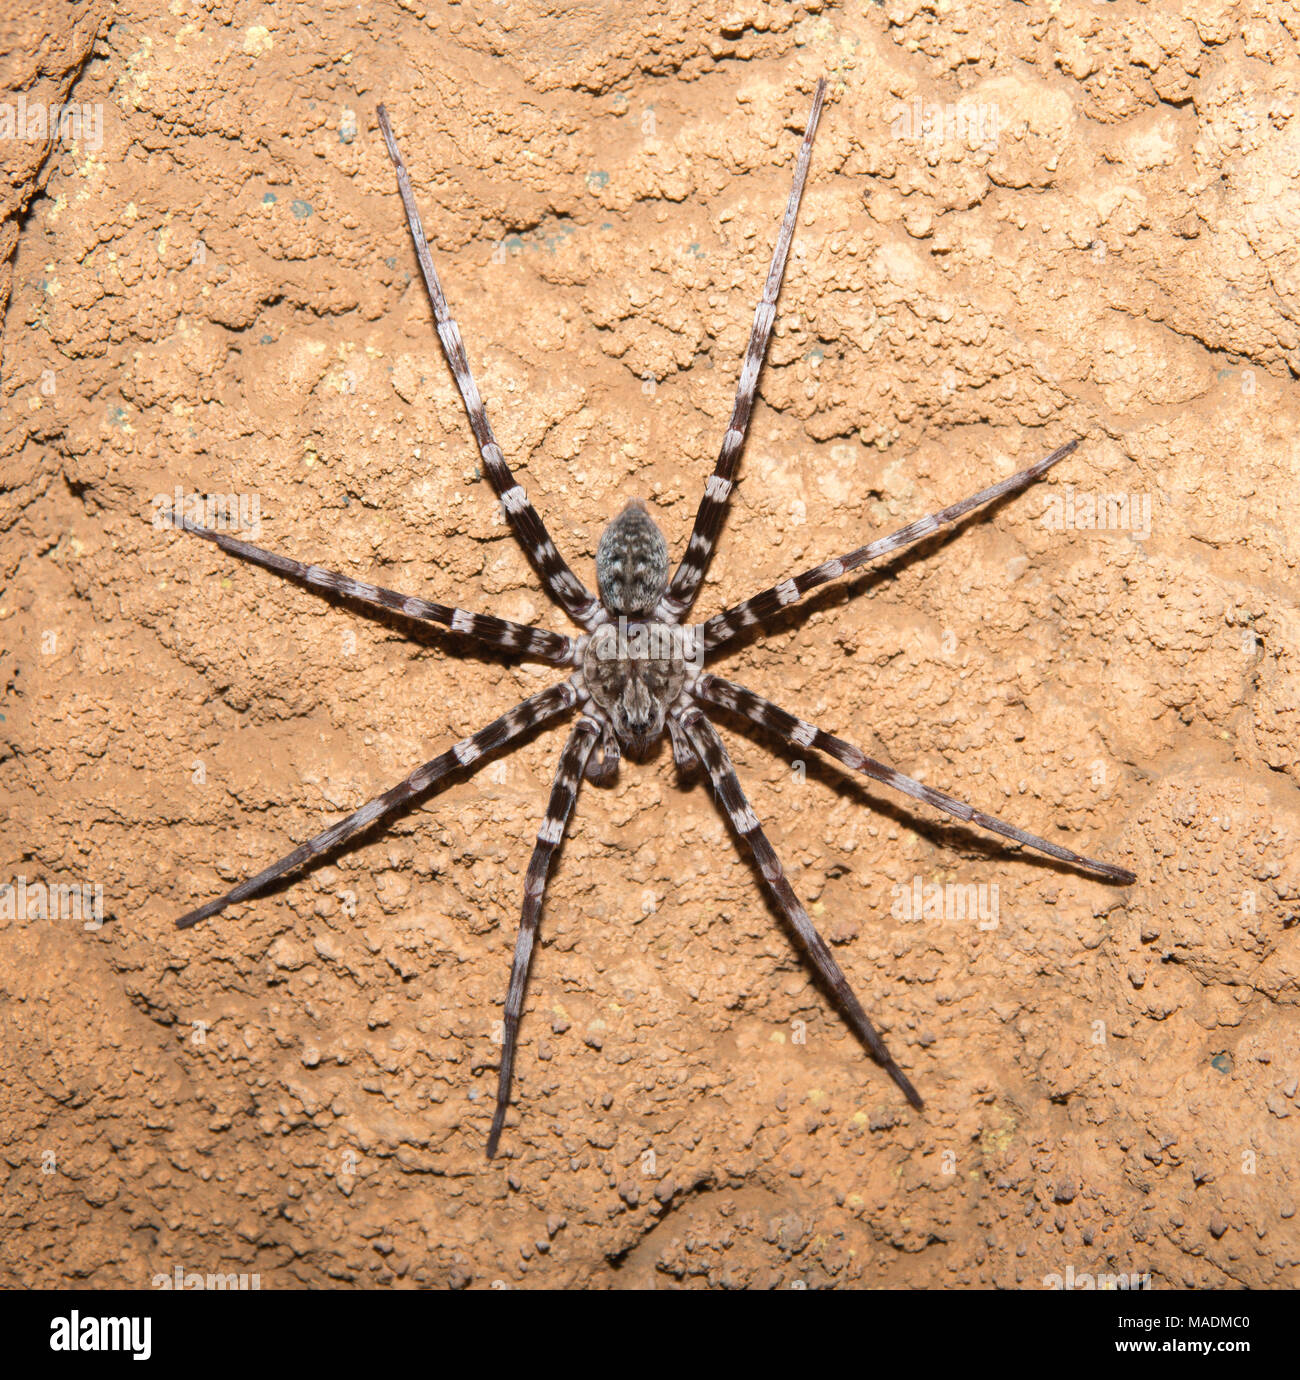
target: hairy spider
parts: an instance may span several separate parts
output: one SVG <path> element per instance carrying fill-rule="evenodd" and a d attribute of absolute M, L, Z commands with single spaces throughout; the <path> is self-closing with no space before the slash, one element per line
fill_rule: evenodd
<path fill-rule="evenodd" d="M 179 525 L 228 552 L 322 590 L 444 626 L 497 648 L 572 669 L 567 679 L 525 700 L 269 867 L 176 921 L 184 929 L 264 890 L 277 878 L 331 850 L 536 727 L 577 710 L 579 715 L 559 759 L 548 807 L 525 878 L 522 915 L 505 1006 L 498 1089 L 486 1155 L 495 1157 L 506 1116 L 525 988 L 550 866 L 569 822 L 581 780 L 612 781 L 623 750 L 638 759 L 667 731 L 679 770 L 702 764 L 736 833 L 745 840 L 777 905 L 858 1036 L 915 1108 L 923 1102 L 886 1047 L 791 887 L 704 706 L 729 710 L 802 749 L 817 748 L 854 770 L 942 811 L 1065 862 L 1108 882 L 1132 884 L 1133 872 L 1088 858 L 973 808 L 888 766 L 745 688 L 703 671 L 704 659 L 818 587 L 937 532 L 980 506 L 1027 487 L 1077 447 L 1072 440 L 1030 467 L 895 532 L 795 576 L 695 625 L 683 624 L 716 546 L 749 423 L 826 90 L 825 79 L 817 84 L 784 216 L 740 373 L 732 414 L 683 559 L 671 576 L 666 540 L 643 505 L 634 500 L 605 528 L 595 561 L 598 596 L 590 592 L 557 551 L 537 511 L 504 462 L 430 255 L 408 175 L 382 104 L 377 110 L 442 343 L 489 477 L 513 532 L 551 595 L 585 631 L 576 638 L 404 595 L 267 551 L 178 517 Z"/>

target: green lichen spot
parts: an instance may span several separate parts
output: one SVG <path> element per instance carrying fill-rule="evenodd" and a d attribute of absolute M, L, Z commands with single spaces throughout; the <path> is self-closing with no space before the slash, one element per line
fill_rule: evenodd
<path fill-rule="evenodd" d="M 1009 1116 L 1004 1116 L 1000 1127 L 986 1129 L 981 1136 L 981 1151 L 988 1155 L 1000 1155 L 1006 1153 L 1012 1143 L 1017 1127 L 1015 1119 Z"/>

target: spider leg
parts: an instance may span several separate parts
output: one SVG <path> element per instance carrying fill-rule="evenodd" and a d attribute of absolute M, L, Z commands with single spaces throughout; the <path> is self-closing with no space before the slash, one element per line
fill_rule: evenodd
<path fill-rule="evenodd" d="M 545 818 L 538 835 L 525 880 L 523 907 L 504 1012 L 504 1030 L 495 1110 L 486 1150 L 488 1160 L 495 1158 L 508 1109 L 520 1018 L 533 948 L 552 860 L 564 835 L 593 745 L 601 734 L 601 725 L 585 714 L 577 721 L 560 758 Z"/>
<path fill-rule="evenodd" d="M 903 793 L 939 809 L 967 823 L 971 823 L 1067 863 L 1108 882 L 1130 885 L 1136 881 L 1135 874 L 1127 869 L 1083 856 L 974 808 L 948 794 L 925 785 L 868 756 L 851 744 L 819 729 L 745 687 L 706 673 L 692 686 L 692 693 L 709 703 L 733 711 L 761 727 L 767 728 L 798 748 L 816 747 L 845 765 Z"/>
<path fill-rule="evenodd" d="M 787 580 L 711 617 L 703 624 L 705 653 L 711 654 L 738 636 L 743 630 L 760 623 L 786 607 L 795 603 L 812 590 L 874 560 L 922 539 L 984 504 L 1029 486 L 1050 468 L 1075 450 L 1080 441 L 1076 438 L 1029 467 L 952 505 L 914 521 L 893 533 Z"/>
<path fill-rule="evenodd" d="M 230 906 L 257 894 L 286 873 L 334 849 L 381 818 L 402 807 L 457 770 L 477 762 L 487 754 L 523 736 L 530 729 L 565 712 L 577 702 L 578 694 L 570 681 L 565 681 L 522 701 L 506 713 L 420 767 L 395 786 L 225 894 L 178 918 L 177 928 L 188 928 Z"/>
<path fill-rule="evenodd" d="M 429 250 L 407 169 L 396 143 L 385 107 L 381 103 L 377 109 L 378 120 L 397 176 L 399 188 L 423 277 L 434 311 L 437 334 L 459 390 L 489 478 L 501 502 L 506 518 L 521 546 L 540 575 L 548 591 L 577 622 L 590 629 L 600 608 L 598 599 L 584 586 L 557 550 L 541 518 L 507 464 L 497 442 L 470 367 L 458 325 L 451 314 Z"/>
<path fill-rule="evenodd" d="M 715 790 L 736 832 L 744 838 L 760 867 L 765 882 L 796 933 L 815 968 L 835 996 L 853 1029 L 915 1108 L 924 1106 L 919 1094 L 891 1056 L 885 1044 L 869 1020 L 840 967 L 791 888 L 779 860 L 744 793 L 724 745 L 715 728 L 698 707 L 693 705 L 679 712 L 681 725 L 712 780 Z"/>
<path fill-rule="evenodd" d="M 818 82 L 797 161 L 794 179 L 760 302 L 756 310 L 730 419 L 714 470 L 707 484 L 686 552 L 658 606 L 657 617 L 675 623 L 692 603 L 712 556 L 731 495 L 734 475 L 754 405 L 758 379 L 775 319 L 775 310 L 811 158 L 813 142 L 826 91 L 826 78 Z"/>
<path fill-rule="evenodd" d="M 421 621 L 437 623 L 499 649 L 520 653 L 552 664 L 571 665 L 575 646 L 568 636 L 526 626 L 489 615 L 477 614 L 388 590 L 315 565 L 307 565 L 199 525 L 184 517 L 176 524 L 192 534 L 212 542 L 230 554 L 302 582 L 315 589 L 335 593 Z"/>

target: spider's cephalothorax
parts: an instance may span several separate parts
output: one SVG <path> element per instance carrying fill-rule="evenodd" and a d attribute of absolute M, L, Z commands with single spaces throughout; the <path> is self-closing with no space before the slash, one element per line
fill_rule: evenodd
<path fill-rule="evenodd" d="M 583 649 L 581 669 L 585 688 L 620 742 L 633 758 L 643 757 L 664 730 L 668 712 L 684 688 L 691 630 L 651 617 L 667 587 L 669 572 L 667 543 L 642 503 L 633 499 L 603 532 L 596 555 L 597 582 L 602 604 L 611 619 L 591 633 Z M 600 771 L 587 770 L 590 776 L 606 775 L 610 748 L 606 733 Z"/>
<path fill-rule="evenodd" d="M 694 631 L 660 621 L 632 622 L 622 618 L 598 628 L 590 637 L 583 652 L 582 670 L 585 687 L 597 707 L 608 717 L 614 733 L 633 758 L 643 757 L 664 731 L 668 712 L 684 688 L 687 668 L 684 641 Z"/>
<path fill-rule="evenodd" d="M 684 624 L 709 564 L 733 492 L 735 473 L 750 418 L 827 84 L 818 83 L 785 213 L 744 358 L 729 424 L 682 560 L 670 578 L 667 543 L 642 505 L 632 502 L 602 534 L 596 561 L 599 598 L 591 593 L 558 552 L 542 520 L 501 454 L 429 252 L 407 173 L 382 104 L 377 115 L 393 164 L 442 346 L 465 406 L 488 478 L 499 497 L 505 518 L 551 595 L 585 631 L 578 638 L 402 594 L 273 553 L 181 518 L 180 526 L 233 554 L 325 591 L 447 628 L 499 649 L 565 668 L 566 678 L 526 699 L 415 770 L 400 782 L 255 875 L 177 920 L 183 929 L 263 891 L 284 874 L 323 855 L 540 726 L 577 711 L 578 717 L 559 760 L 547 810 L 524 881 L 522 912 L 506 1000 L 496 1103 L 486 1151 L 495 1156 L 508 1108 L 520 1018 L 547 879 L 584 778 L 609 781 L 618 768 L 621 744 L 640 755 L 667 729 L 678 766 L 703 765 L 726 816 L 755 859 L 775 902 L 854 1031 L 917 1109 L 922 1100 L 879 1036 L 788 880 L 704 707 L 717 708 L 770 732 L 800 755 L 815 748 L 856 772 L 940 810 L 1112 882 L 1132 883 L 1135 875 L 1123 868 L 1091 859 L 983 812 L 894 769 L 734 682 L 703 672 L 702 661 L 819 587 L 934 533 L 983 505 L 1028 487 L 1077 447 L 1073 440 L 1024 470 L 873 542 L 798 574 L 691 627 Z"/>

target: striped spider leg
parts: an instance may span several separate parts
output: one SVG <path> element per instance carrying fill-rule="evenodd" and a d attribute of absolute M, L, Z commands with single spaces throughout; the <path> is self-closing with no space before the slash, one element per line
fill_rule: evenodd
<path fill-rule="evenodd" d="M 438 337 L 460 393 L 490 481 L 500 499 L 507 520 L 524 551 L 539 574 L 546 589 L 576 622 L 589 629 L 599 620 L 600 602 L 580 581 L 557 550 L 541 518 L 507 464 L 497 442 L 470 367 L 460 330 L 451 313 L 431 256 L 406 166 L 397 146 L 386 110 L 382 103 L 377 108 L 378 121 L 397 176 L 399 189 L 424 281 L 432 305 Z"/>
<path fill-rule="evenodd" d="M 759 624 L 798 601 L 813 590 L 871 562 L 921 540 L 984 505 L 1028 487 L 1078 447 L 1078 438 L 1061 446 L 1032 465 L 968 497 L 902 527 L 895 532 L 784 581 L 708 618 L 703 625 L 706 654 L 718 651 L 746 629 Z"/>
<path fill-rule="evenodd" d="M 659 618 L 668 623 L 678 623 L 693 602 L 716 547 L 718 536 L 731 499 L 735 471 L 744 445 L 756 395 L 759 376 L 775 320 L 776 307 L 811 160 L 812 148 L 826 93 L 826 78 L 819 79 L 796 164 L 794 178 L 761 298 L 756 310 L 738 381 L 733 408 L 715 466 L 700 503 L 688 547 L 656 611 Z"/>
<path fill-rule="evenodd" d="M 315 590 L 336 594 L 417 620 L 439 624 L 500 650 L 520 653 L 551 664 L 563 666 L 572 664 L 576 645 L 571 637 L 489 616 L 454 608 L 413 596 L 406 596 L 315 565 L 308 565 L 204 527 L 183 516 L 174 524 L 195 535 L 212 542 L 229 554 L 295 579 Z"/>
<path fill-rule="evenodd" d="M 561 755 L 548 806 L 525 877 L 523 907 L 506 1000 L 496 1103 L 486 1149 L 487 1159 L 495 1158 L 508 1109 L 520 1018 L 535 937 L 538 927 L 550 868 L 571 817 L 582 778 L 594 744 L 606 728 L 600 720 L 585 712 L 576 724 Z"/>
<path fill-rule="evenodd" d="M 764 880 L 795 933 L 816 970 L 831 991 L 855 1032 L 915 1108 L 922 1109 L 923 1102 L 913 1085 L 898 1066 L 866 1014 L 850 984 L 791 887 L 775 851 L 745 795 L 725 747 L 714 726 L 695 704 L 678 709 L 675 716 L 711 779 L 716 794 L 737 834 L 745 841 L 759 867 Z"/>
<path fill-rule="evenodd" d="M 794 749 L 818 748 L 844 765 L 909 796 L 945 812 L 966 823 L 976 825 L 1087 872 L 1107 882 L 1131 884 L 1137 879 L 1129 870 L 1082 855 L 976 809 L 946 793 L 930 787 L 869 756 L 851 744 L 820 729 L 743 686 L 706 673 L 695 681 L 690 689 L 694 696 L 774 733 Z"/>
<path fill-rule="evenodd" d="M 189 928 L 232 905 L 258 895 L 284 875 L 336 849 L 373 824 L 407 806 L 459 770 L 478 764 L 488 755 L 523 738 L 533 728 L 563 716 L 579 702 L 579 692 L 572 677 L 520 702 L 495 720 L 413 771 L 402 781 L 225 894 L 185 914 L 176 921 L 177 928 Z"/>

